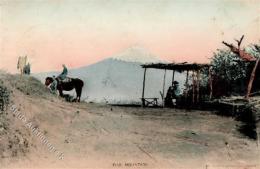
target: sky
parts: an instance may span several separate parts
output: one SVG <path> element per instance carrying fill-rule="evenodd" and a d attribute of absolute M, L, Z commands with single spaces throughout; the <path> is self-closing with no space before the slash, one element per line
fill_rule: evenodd
<path fill-rule="evenodd" d="M 0 0 L 0 68 L 13 73 L 17 72 L 16 67 L 18 57 L 27 55 L 32 65 L 32 72 L 42 72 L 62 69 L 61 65 L 65 64 L 70 68 L 75 68 L 92 64 L 117 54 L 132 46 L 138 45 L 146 49 L 151 53 L 166 61 L 173 62 L 181 62 L 186 61 L 190 62 L 207 63 L 217 49 L 225 48 L 221 42 L 224 40 L 228 42 L 235 43 L 234 38 L 240 38 L 244 33 L 245 37 L 242 45 L 246 45 L 260 42 L 260 0 Z"/>

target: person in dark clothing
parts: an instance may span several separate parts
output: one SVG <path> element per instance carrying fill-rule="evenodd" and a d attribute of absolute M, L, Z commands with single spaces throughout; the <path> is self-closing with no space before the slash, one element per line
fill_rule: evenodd
<path fill-rule="evenodd" d="M 176 81 L 174 81 L 173 84 L 173 89 L 174 97 L 175 99 L 180 96 L 181 92 L 179 87 L 179 83 Z"/>
<path fill-rule="evenodd" d="M 173 86 L 170 86 L 167 91 L 167 93 L 165 99 L 165 106 L 168 107 L 173 107 L 173 99 L 172 101 L 173 98 L 174 90 Z"/>
<path fill-rule="evenodd" d="M 176 99 L 180 96 L 180 92 L 179 83 L 176 81 L 175 80 L 172 84 L 172 86 L 170 86 L 167 92 L 165 100 L 165 106 L 168 107 L 173 107 L 176 103 Z"/>

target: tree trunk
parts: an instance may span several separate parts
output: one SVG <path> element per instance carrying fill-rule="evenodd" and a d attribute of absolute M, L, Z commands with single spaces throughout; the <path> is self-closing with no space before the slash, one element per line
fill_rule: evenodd
<path fill-rule="evenodd" d="M 258 66 L 258 64 L 260 60 L 260 58 L 258 58 L 252 71 L 248 85 L 246 97 L 246 99 L 250 99 L 249 98 L 251 91 L 253 83 L 255 77 L 255 73 Z"/>

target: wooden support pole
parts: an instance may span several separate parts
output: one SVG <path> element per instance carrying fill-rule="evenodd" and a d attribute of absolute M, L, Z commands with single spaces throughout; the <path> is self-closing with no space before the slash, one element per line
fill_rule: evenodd
<path fill-rule="evenodd" d="M 259 63 L 260 59 L 260 58 L 258 58 L 253 69 L 251 73 L 250 79 L 248 84 L 247 93 L 245 98 L 248 99 L 249 99 L 252 87 L 254 79 L 255 79 L 255 73 Z"/>
<path fill-rule="evenodd" d="M 195 73 L 193 70 L 192 75 L 192 102 L 194 105 L 195 99 Z"/>
<path fill-rule="evenodd" d="M 146 76 L 146 72 L 147 68 L 144 69 L 143 83 L 142 97 L 142 106 L 145 107 L 145 102 L 144 98 L 145 90 L 145 86 Z"/>
<path fill-rule="evenodd" d="M 172 81 L 172 85 L 175 79 L 175 70 L 173 70 Z"/>
<path fill-rule="evenodd" d="M 164 98 L 165 92 L 165 86 L 166 72 L 166 68 L 164 72 L 163 86 L 162 96 L 162 100 L 163 104 L 162 102 L 163 108 L 165 105 L 165 96 Z"/>
<path fill-rule="evenodd" d="M 187 98 L 188 90 L 188 83 L 189 71 L 187 70 L 186 78 L 185 87 L 185 98 Z"/>
<path fill-rule="evenodd" d="M 210 89 L 209 97 L 210 101 L 212 99 L 213 91 L 213 85 L 212 72 L 212 67 L 209 67 L 209 91 Z"/>
<path fill-rule="evenodd" d="M 197 73 L 197 84 L 196 82 L 197 86 L 197 95 L 196 102 L 199 102 L 200 94 L 200 70 L 198 70 Z"/>

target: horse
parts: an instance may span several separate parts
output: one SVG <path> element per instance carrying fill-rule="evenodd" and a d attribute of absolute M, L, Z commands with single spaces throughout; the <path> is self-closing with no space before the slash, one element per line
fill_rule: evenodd
<path fill-rule="evenodd" d="M 62 97 L 64 97 L 63 90 L 66 91 L 70 91 L 74 89 L 76 90 L 77 98 L 76 96 L 76 101 L 80 102 L 81 95 L 83 86 L 84 86 L 84 82 L 80 79 L 76 78 L 70 78 L 70 81 L 66 82 L 63 82 L 57 78 L 56 79 L 58 83 L 57 84 L 57 90 L 59 91 L 59 95 Z M 51 77 L 47 77 L 45 80 L 45 85 L 48 86 L 52 83 L 53 83 L 54 79 Z"/>

